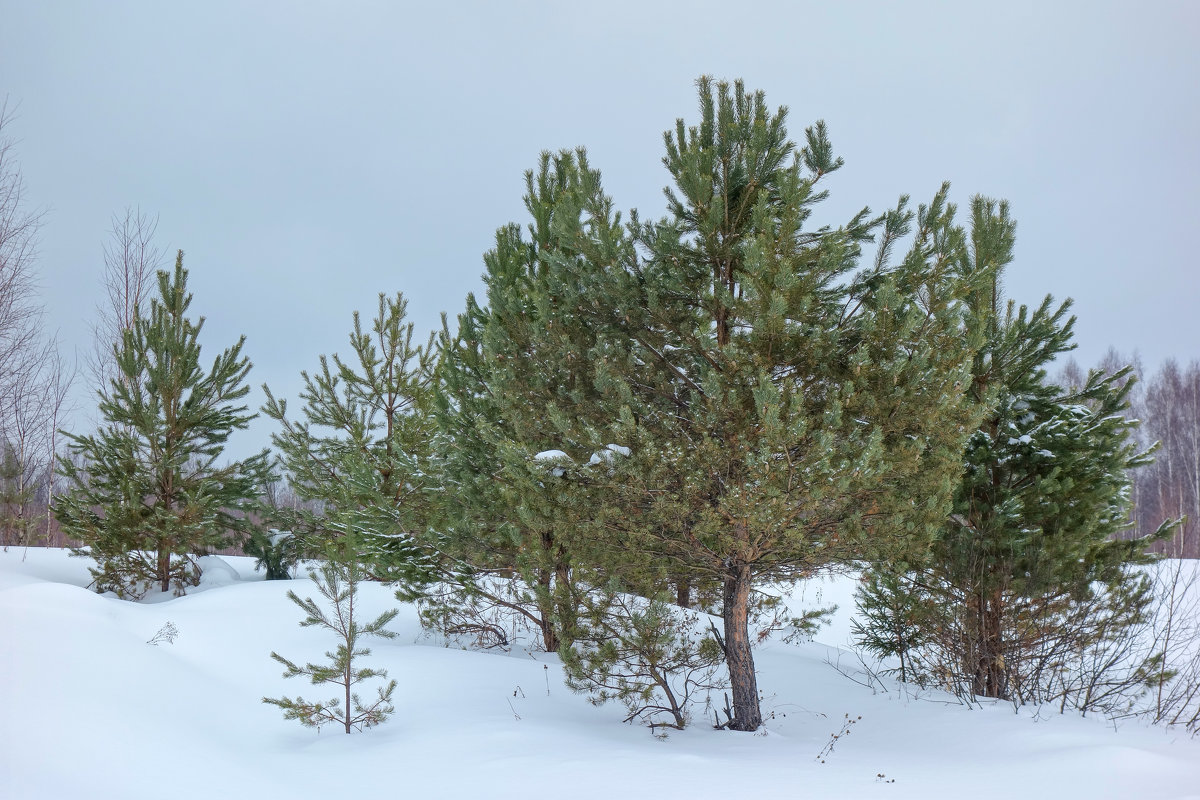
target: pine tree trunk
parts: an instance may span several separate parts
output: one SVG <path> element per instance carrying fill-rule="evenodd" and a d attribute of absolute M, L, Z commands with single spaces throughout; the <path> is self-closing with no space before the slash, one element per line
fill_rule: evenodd
<path fill-rule="evenodd" d="M 689 580 L 685 576 L 676 580 L 676 593 L 677 597 L 676 601 L 679 606 L 686 609 L 691 607 L 691 585 Z"/>
<path fill-rule="evenodd" d="M 1002 657 L 1001 615 L 1002 605 L 1001 592 L 997 591 L 987 596 L 978 598 L 977 657 L 973 679 L 973 693 L 978 696 L 1008 700 L 1007 685 Z"/>
<path fill-rule="evenodd" d="M 537 568 L 536 573 L 536 582 L 538 587 L 535 593 L 535 602 L 538 610 L 539 624 L 543 640 L 543 645 L 547 653 L 557 652 L 559 644 L 554 622 L 554 610 L 555 606 L 552 596 L 552 586 L 551 573 L 549 569 Z"/>
<path fill-rule="evenodd" d="M 165 593 L 169 591 L 170 585 L 170 552 L 166 545 L 165 541 L 160 540 L 158 543 L 157 566 L 157 578 L 161 587 L 161 591 Z"/>
<path fill-rule="evenodd" d="M 733 730 L 744 731 L 756 731 L 760 726 L 762 721 L 758 698 L 757 686 L 748 628 L 749 600 L 751 585 L 750 567 L 744 564 L 737 564 L 732 566 L 724 581 L 724 606 L 723 613 L 726 659 L 730 680 L 732 699 L 732 718 L 728 727 Z"/>
<path fill-rule="evenodd" d="M 351 734 L 350 710 L 351 696 L 349 681 L 349 675 L 347 674 L 345 678 L 346 682 L 345 700 L 346 706 L 346 713 L 343 721 L 346 734 Z"/>
<path fill-rule="evenodd" d="M 540 623 L 539 625 L 543 639 L 543 645 L 547 653 L 558 652 L 559 644 L 558 638 L 552 621 L 543 611 L 540 616 Z"/>
<path fill-rule="evenodd" d="M 556 543 L 552 534 L 544 532 L 539 536 L 542 549 L 541 562 L 550 566 L 537 567 L 535 571 L 536 581 L 535 601 L 540 619 L 539 624 L 546 652 L 555 653 L 564 644 L 569 644 L 574 623 L 575 608 L 570 593 L 570 566 L 565 551 Z"/>
<path fill-rule="evenodd" d="M 574 633 L 576 629 L 576 607 L 572 592 L 569 566 L 562 548 L 558 547 L 556 551 L 555 574 L 555 587 L 556 613 L 554 620 L 559 646 L 564 644 L 569 645 L 573 642 Z"/>
<path fill-rule="evenodd" d="M 354 670 L 352 665 L 354 661 L 354 595 L 355 591 L 354 578 L 354 573 L 350 572 L 346 579 L 349 586 L 349 612 L 343 625 L 344 637 L 346 637 L 346 669 L 342 674 L 342 681 L 346 688 L 346 717 L 343 721 L 346 725 L 346 733 L 350 733 L 350 685 L 354 680 Z M 353 564 L 349 570 L 354 570 Z"/>
<path fill-rule="evenodd" d="M 534 594 L 539 617 L 539 622 L 545 650 L 549 653 L 557 652 L 559 644 L 555 623 L 555 613 L 556 607 L 553 596 L 553 571 L 545 566 L 536 566 L 535 571 L 535 580 L 537 585 Z M 541 556 L 538 561 L 543 564 L 549 561 L 553 546 L 553 539 L 550 533 L 542 532 L 540 536 Z"/>

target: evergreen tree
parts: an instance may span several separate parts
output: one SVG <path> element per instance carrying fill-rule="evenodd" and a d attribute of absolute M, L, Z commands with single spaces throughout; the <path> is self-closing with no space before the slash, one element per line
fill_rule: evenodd
<path fill-rule="evenodd" d="M 858 643 L 878 656 L 898 658 L 899 668 L 895 671 L 903 683 L 932 671 L 913 664 L 914 658 L 923 646 L 928 644 L 936 627 L 945 622 L 942 609 L 925 602 L 927 597 L 909 576 L 885 567 L 867 571 L 855 593 L 859 613 L 851 624 L 853 636 Z"/>
<path fill-rule="evenodd" d="M 30 505 L 34 498 L 34 483 L 28 479 L 26 467 L 22 462 L 16 449 L 9 441 L 3 439 L 0 443 L 0 542 L 6 547 L 11 544 L 15 545 L 28 544 L 35 529 L 36 520 L 31 512 Z"/>
<path fill-rule="evenodd" d="M 1081 387 L 1066 390 L 1047 380 L 1046 370 L 1058 355 L 1071 349 L 1074 318 L 1067 316 L 1071 301 L 1055 305 L 1049 296 L 1033 311 L 1002 300 L 1000 288 L 1003 268 L 1011 261 L 1015 227 L 1005 206 L 979 197 L 973 202 L 972 267 L 991 276 L 969 299 L 970 311 L 987 330 L 987 340 L 974 358 L 968 397 L 986 416 L 967 444 L 963 457 L 965 469 L 948 516 L 928 558 L 917 571 L 903 577 L 887 566 L 869 580 L 859 598 L 870 622 L 861 632 L 861 641 L 880 655 L 901 654 L 901 650 L 940 648 L 942 653 L 917 656 L 943 674 L 957 674 L 973 695 L 1026 700 L 1037 695 L 1032 666 L 1038 653 L 1058 650 L 1051 640 L 1070 640 L 1073 651 L 1089 646 L 1089 631 L 1073 610 L 1094 598 L 1119 598 L 1131 624 L 1149 600 L 1141 579 L 1126 566 L 1145 562 L 1147 540 L 1115 541 L 1113 535 L 1128 526 L 1130 487 L 1127 471 L 1148 462 L 1147 454 L 1138 451 L 1129 433 L 1137 423 L 1126 416 L 1129 371 L 1091 373 Z M 1096 607 L 1093 617 L 1110 626 L 1111 609 Z"/>
<path fill-rule="evenodd" d="M 963 288 L 951 271 L 962 256 L 963 238 L 942 191 L 914 216 L 903 198 L 894 210 L 873 220 L 865 209 L 839 229 L 806 229 L 815 204 L 826 196 L 816 185 L 838 167 L 822 123 L 808 129 L 806 146 L 798 151 L 786 137 L 784 109 L 771 115 L 762 95 L 701 81 L 701 125 L 668 135 L 666 164 L 676 183 L 669 195 L 670 221 L 638 231 L 649 256 L 640 270 L 617 274 L 616 308 L 632 319 L 610 319 L 636 343 L 606 377 L 627 408 L 615 437 L 635 453 L 618 464 L 618 483 L 602 522 L 644 541 L 691 572 L 723 583 L 724 644 L 731 683 L 733 730 L 755 730 L 761 721 L 748 626 L 753 588 L 863 556 L 902 558 L 921 548 L 945 508 L 968 413 L 960 401 L 966 333 L 956 304 Z M 895 241 L 910 231 L 917 222 L 913 246 L 897 265 L 888 263 Z M 881 238 L 875 262 L 860 270 L 861 247 L 876 233 Z"/>
<path fill-rule="evenodd" d="M 455 445 L 446 452 L 443 466 L 448 488 L 443 524 L 448 546 L 465 568 L 462 581 L 448 584 L 428 608 L 427 620 L 453 619 L 460 630 L 478 630 L 481 611 L 516 615 L 517 622 L 536 628 L 542 647 L 552 653 L 569 641 L 577 599 L 573 582 L 582 580 L 586 565 L 574 563 L 565 543 L 573 522 L 548 496 L 543 462 L 534 456 L 557 449 L 557 433 L 545 420 L 547 405 L 557 393 L 587 392 L 591 371 L 587 357 L 592 347 L 555 319 L 559 310 L 549 281 L 551 258 L 576 258 L 575 241 L 588 188 L 572 156 L 542 155 L 538 170 L 527 172 L 525 204 L 531 218 L 526 232 L 513 223 L 497 231 L 495 248 L 484 255 L 488 306 L 482 307 L 470 296 L 453 340 L 447 333 L 440 379 L 439 419 L 444 433 Z"/>
<path fill-rule="evenodd" d="M 701 629 L 699 613 L 677 608 L 666 593 L 649 598 L 628 594 L 617 580 L 611 585 L 583 594 L 572 644 L 561 649 L 566 683 L 573 691 L 586 693 L 595 705 L 617 699 L 629 710 L 625 722 L 643 718 L 650 727 L 682 729 L 690 722 L 689 705 L 695 698 L 723 685 L 719 668 L 725 658 L 717 639 Z"/>
<path fill-rule="evenodd" d="M 158 271 L 159 298 L 152 300 L 149 314 L 138 318 L 115 351 L 119 373 L 101 393 L 99 409 L 106 427 L 87 437 L 67 434 L 72 457 L 59 458 L 59 471 L 69 482 L 69 492 L 56 503 L 55 514 L 65 534 L 84 543 L 78 554 L 93 557 L 98 565 L 92 571 L 98 591 L 111 590 L 122 596 L 140 597 L 153 585 L 180 593 L 199 582 L 200 570 L 194 556 L 230 545 L 233 535 L 250 529 L 247 516 L 269 475 L 267 452 L 217 466 L 231 432 L 246 428 L 255 415 L 235 403 L 249 392 L 244 380 L 252 365 L 241 353 L 244 337 L 216 358 L 208 372 L 201 367 L 199 337 L 204 320 L 194 323 L 186 316 L 192 300 L 180 250 L 173 272 Z"/>
<path fill-rule="evenodd" d="M 391 640 L 397 634 L 384 628 L 399 613 L 394 609 L 388 610 L 368 624 L 360 625 L 355 618 L 355 603 L 359 583 L 363 574 L 358 562 L 360 547 L 347 547 L 356 535 L 350 534 L 328 548 L 320 573 L 310 572 L 310 577 L 331 608 L 329 614 L 311 598 L 300 599 L 294 591 L 288 591 L 288 597 L 307 614 L 300 626 L 322 626 L 338 636 L 337 650 L 325 653 L 330 663 L 323 665 L 308 663 L 302 667 L 272 651 L 271 657 L 286 667 L 284 677 L 307 676 L 313 685 L 330 684 L 341 688 L 342 696 L 323 702 L 310 702 L 301 697 L 263 698 L 263 702 L 283 708 L 285 719 L 296 719 L 307 727 L 319 727 L 326 723 L 340 724 L 349 735 L 354 727 L 370 727 L 384 722 L 394 709 L 390 701 L 397 682 L 393 680 L 378 689 L 378 697 L 366 706 L 352 687 L 371 678 L 387 678 L 387 671 L 355 666 L 355 660 L 370 655 L 370 650 L 359 645 L 361 637 L 375 636 Z"/>
<path fill-rule="evenodd" d="M 536 256 L 537 288 L 521 308 L 491 313 L 527 321 L 527 340 L 484 351 L 490 371 L 526 369 L 530 429 L 505 434 L 509 455 L 500 461 L 515 507 L 540 524 L 553 524 L 573 558 L 649 597 L 668 582 L 717 583 L 723 592 L 724 650 L 733 691 L 729 728 L 751 731 L 761 724 L 749 628 L 755 586 L 793 579 L 832 564 L 863 557 L 903 557 L 921 549 L 946 514 L 964 437 L 975 421 L 961 399 L 973 333 L 964 327 L 960 301 L 972 276 L 959 275 L 967 243 L 942 192 L 914 214 L 905 201 L 877 219 L 864 210 L 839 229 L 809 227 L 813 206 L 826 196 L 816 185 L 838 167 L 822 123 L 808 130 L 803 149 L 787 139 L 784 110 L 769 112 L 762 94 L 700 80 L 701 125 L 668 132 L 666 164 L 676 185 L 668 191 L 670 217 L 658 223 L 622 222 L 582 154 L 561 153 L 548 175 L 566 174 L 578 186 L 549 208 L 550 243 L 514 241 L 513 248 Z M 898 238 L 915 232 L 913 246 L 897 264 L 889 258 Z M 860 270 L 862 246 L 878 234 L 879 255 Z M 534 454 L 559 449 L 563 457 L 537 460 Z"/>
<path fill-rule="evenodd" d="M 267 530 L 257 528 L 250 533 L 249 537 L 242 547 L 244 553 L 256 559 L 256 571 L 263 568 L 266 580 L 288 580 L 292 577 L 291 572 L 302 555 L 299 539 L 289 531 Z"/>
<path fill-rule="evenodd" d="M 410 597 L 438 574 L 435 554 L 424 545 L 436 484 L 431 465 L 436 430 L 431 414 L 431 379 L 436 358 L 433 337 L 424 345 L 413 344 L 413 324 L 405 322 L 407 303 L 400 293 L 390 299 L 381 294 L 370 332 L 364 332 L 356 311 L 350 337 L 351 359 L 320 357 L 320 371 L 313 376 L 304 371 L 301 418 L 289 419 L 285 400 L 277 400 L 265 385 L 267 401 L 263 411 L 283 427 L 272 439 L 295 493 L 305 501 L 318 501 L 321 509 L 276 509 L 271 513 L 279 527 L 304 538 L 310 549 L 321 550 L 331 541 L 355 532 L 363 551 L 359 555 L 372 578 L 401 583 L 403 593 Z"/>

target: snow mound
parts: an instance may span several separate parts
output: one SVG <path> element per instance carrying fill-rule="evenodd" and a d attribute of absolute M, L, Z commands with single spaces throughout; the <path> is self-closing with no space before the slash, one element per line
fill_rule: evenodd
<path fill-rule="evenodd" d="M 201 570 L 200 585 L 205 588 L 214 588 L 227 585 L 242 580 L 241 576 L 235 568 L 221 557 L 210 555 L 197 558 L 197 564 Z"/>

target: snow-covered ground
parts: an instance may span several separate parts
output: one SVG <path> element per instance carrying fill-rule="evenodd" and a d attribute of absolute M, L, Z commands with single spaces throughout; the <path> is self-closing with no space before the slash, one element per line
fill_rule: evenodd
<path fill-rule="evenodd" d="M 318 732 L 284 720 L 277 708 L 260 703 L 263 696 L 328 696 L 302 679 L 284 680 L 271 649 L 295 661 L 318 660 L 333 643 L 327 631 L 299 628 L 300 612 L 286 597 L 287 589 L 316 596 L 309 581 L 264 582 L 249 559 L 209 559 L 204 584 L 185 597 L 133 604 L 87 591 L 87 563 L 56 550 L 14 549 L 0 554 L 0 795 L 13 800 L 52 798 L 225 798 L 442 797 L 691 798 L 725 797 L 804 798 L 1200 798 L 1200 743 L 1180 733 L 1128 723 L 1117 730 L 1102 720 L 1014 710 L 1006 703 L 969 710 L 942 697 L 871 691 L 839 674 L 828 662 L 857 663 L 853 656 L 823 644 L 767 643 L 756 654 L 767 724 L 765 734 L 718 733 L 703 721 L 660 742 L 643 727 L 620 724 L 620 706 L 595 707 L 563 685 L 557 656 L 451 650 L 422 635 L 413 606 L 400 606 L 394 641 L 373 640 L 367 664 L 385 668 L 397 682 L 395 715 L 384 725 L 349 736 L 329 726 Z M 804 607 L 841 603 L 842 611 L 817 639 L 843 646 L 849 634 L 850 581 L 812 582 L 796 594 Z M 358 605 L 364 620 L 397 603 L 385 587 L 364 585 Z M 858 722 L 820 762 L 817 757 L 848 714 Z M 173 644 L 146 644 L 169 621 L 179 632 Z"/>

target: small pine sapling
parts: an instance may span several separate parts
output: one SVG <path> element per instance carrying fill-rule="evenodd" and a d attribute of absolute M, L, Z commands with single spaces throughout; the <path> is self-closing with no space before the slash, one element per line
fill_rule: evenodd
<path fill-rule="evenodd" d="M 360 729 L 381 723 L 395 710 L 390 701 L 397 682 L 393 680 L 378 690 L 378 698 L 365 706 L 351 687 L 370 678 L 387 678 L 387 671 L 354 667 L 354 659 L 370 655 L 370 649 L 357 646 L 361 636 L 375 636 L 390 639 L 397 635 L 384 627 L 399 613 L 394 609 L 388 610 L 368 624 L 360 626 L 354 619 L 354 606 L 361 569 L 354 560 L 329 559 L 321 568 L 320 575 L 309 572 L 319 592 L 330 604 L 332 613 L 328 614 L 311 598 L 301 599 L 291 590 L 287 596 L 308 615 L 299 625 L 303 627 L 319 625 L 337 633 L 339 640 L 336 652 L 325 652 L 330 661 L 327 665 L 306 664 L 301 667 L 274 652 L 270 656 L 285 666 L 284 677 L 308 676 L 314 685 L 328 683 L 342 688 L 345 697 L 314 703 L 301 697 L 263 698 L 263 702 L 278 706 L 284 711 L 285 719 L 296 719 L 307 727 L 319 727 L 327 723 L 341 724 L 348 735 L 356 727 Z"/>
<path fill-rule="evenodd" d="M 612 586 L 586 596 L 578 617 L 573 644 L 560 649 L 568 687 L 578 693 L 586 693 L 593 704 L 599 705 L 615 699 L 623 704 L 629 712 L 624 721 L 644 720 L 653 731 L 661 728 L 684 729 L 688 723 L 690 703 L 699 695 L 724 684 L 720 668 L 724 655 L 717 640 L 701 633 L 698 612 L 678 609 L 664 595 L 648 599 L 622 593 Z"/>
<path fill-rule="evenodd" d="M 251 532 L 248 540 L 243 545 L 243 552 L 256 559 L 255 570 L 262 569 L 266 572 L 266 580 L 288 580 L 292 577 L 291 573 L 302 554 L 301 541 L 290 532 L 274 530 L 265 531 L 255 527 Z"/>
<path fill-rule="evenodd" d="M 877 568 L 866 573 L 856 590 L 855 597 L 859 612 L 858 618 L 852 621 L 852 632 L 858 644 L 877 656 L 899 658 L 899 668 L 884 671 L 897 674 L 902 683 L 922 678 L 923 670 L 913 668 L 915 655 L 926 645 L 934 630 L 948 630 L 952 625 L 938 604 L 929 602 L 928 593 L 923 591 L 909 575 L 901 574 L 885 568 Z"/>
<path fill-rule="evenodd" d="M 139 315 L 112 350 L 119 373 L 99 393 L 102 426 L 94 435 L 68 435 L 68 453 L 58 456 L 58 470 L 69 489 L 55 498 L 53 512 L 65 536 L 81 543 L 72 553 L 94 560 L 93 584 L 98 592 L 112 591 L 122 598 L 140 599 L 152 589 L 183 595 L 188 587 L 200 584 L 201 568 L 197 556 L 230 546 L 248 529 L 270 471 L 267 451 L 222 465 L 224 448 L 232 433 L 246 429 L 256 416 L 239 403 L 250 390 L 245 381 L 252 364 L 242 353 L 244 336 L 214 359 L 206 373 L 199 340 L 205 319 L 188 316 L 192 301 L 182 254 L 179 250 L 173 272 L 157 271 L 158 297 L 151 300 L 149 314 Z"/>

